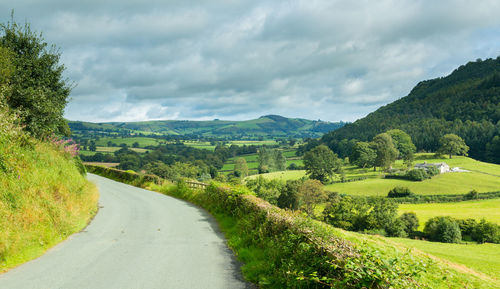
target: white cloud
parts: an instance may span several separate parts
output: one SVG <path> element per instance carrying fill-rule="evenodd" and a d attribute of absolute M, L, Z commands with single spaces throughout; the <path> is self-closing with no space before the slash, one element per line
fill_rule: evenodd
<path fill-rule="evenodd" d="M 477 58 L 497 57 L 500 53 L 500 44 L 496 40 L 500 27 L 500 2 L 493 0 L 476 2 L 415 0 L 353 1 L 304 0 L 286 1 L 234 1 L 228 0 L 194 1 L 120 1 L 116 0 L 76 2 L 58 0 L 42 1 L 5 0 L 0 3 L 0 12 L 15 9 L 17 19 L 28 19 L 34 29 L 41 30 L 48 41 L 61 47 L 68 77 L 78 83 L 66 112 L 66 118 L 86 120 L 135 120 L 160 118 L 207 119 L 215 118 L 244 119 L 272 113 L 293 117 L 329 120 L 356 120 L 380 106 L 406 95 L 416 83 L 425 79 L 442 76 L 460 65 Z M 7 21 L 10 14 L 5 13 L 0 20 Z"/>

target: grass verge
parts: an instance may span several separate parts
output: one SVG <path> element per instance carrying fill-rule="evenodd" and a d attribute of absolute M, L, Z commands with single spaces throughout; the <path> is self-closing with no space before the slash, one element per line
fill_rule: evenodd
<path fill-rule="evenodd" d="M 0 112 L 0 272 L 4 271 L 41 255 L 49 248 L 84 228 L 97 211 L 98 192 L 95 186 L 87 181 L 82 171 L 77 168 L 81 163 L 55 144 L 37 141 L 29 138 L 13 125 L 7 114 Z"/>

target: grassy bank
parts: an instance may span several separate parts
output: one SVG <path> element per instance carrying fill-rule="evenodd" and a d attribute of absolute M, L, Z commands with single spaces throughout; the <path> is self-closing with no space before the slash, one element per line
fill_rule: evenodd
<path fill-rule="evenodd" d="M 77 167 L 77 161 L 60 146 L 34 140 L 28 137 L 12 124 L 13 119 L 4 112 L 0 110 L 0 272 L 39 256 L 52 246 L 63 240 L 70 235 L 84 228 L 95 213 L 97 209 L 98 194 L 95 186 L 87 181 L 85 177 Z"/>
<path fill-rule="evenodd" d="M 463 270 L 438 259 L 432 259 L 422 253 L 410 251 L 405 246 L 396 246 L 389 239 L 344 231 L 305 217 L 297 212 L 284 211 L 256 197 L 244 187 L 213 183 L 206 190 L 191 190 L 181 182 L 176 186 L 169 184 L 142 183 L 141 186 L 193 202 L 207 209 L 216 217 L 228 240 L 229 245 L 244 264 L 242 270 L 246 278 L 264 288 L 457 288 L 500 288 L 500 284 L 495 280 L 474 273 L 472 269 Z M 104 169 L 101 174 L 105 176 L 108 170 Z"/>
<path fill-rule="evenodd" d="M 464 244 L 452 244 L 448 243 L 432 242 L 402 238 L 389 238 L 395 242 L 403 244 L 408 247 L 416 248 L 424 252 L 455 263 L 463 265 L 476 271 L 485 274 L 494 279 L 498 282 L 498 276 L 500 276 L 500 244 L 489 244 L 491 243 L 477 244 L 470 243 Z"/>

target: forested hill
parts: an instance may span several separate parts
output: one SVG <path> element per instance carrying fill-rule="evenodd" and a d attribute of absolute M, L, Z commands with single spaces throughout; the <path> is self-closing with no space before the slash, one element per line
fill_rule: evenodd
<path fill-rule="evenodd" d="M 69 122 L 70 127 L 73 132 L 82 133 L 90 131 L 112 132 L 121 133 L 149 134 L 153 133 L 173 136 L 196 137 L 239 138 L 272 138 L 277 137 L 296 138 L 319 137 L 325 133 L 342 127 L 345 123 L 341 122 L 334 123 L 322 121 L 315 121 L 297 118 L 288 118 L 276 115 L 267 115 L 254 120 L 240 121 L 229 121 L 223 120 L 201 121 L 173 120 L 136 122 L 122 122 L 96 123 L 73 121 Z"/>
<path fill-rule="evenodd" d="M 462 65 L 447 76 L 421 82 L 411 91 L 409 95 L 379 109 L 365 117 L 323 136 L 321 141 L 327 144 L 341 155 L 347 155 L 354 140 L 367 141 L 377 134 L 391 129 L 398 128 L 407 132 L 412 138 L 418 150 L 435 151 L 438 147 L 440 137 L 447 133 L 454 133 L 462 137 L 470 147 L 469 155 L 477 159 L 500 163 L 500 56 L 495 59 L 479 60 Z"/>

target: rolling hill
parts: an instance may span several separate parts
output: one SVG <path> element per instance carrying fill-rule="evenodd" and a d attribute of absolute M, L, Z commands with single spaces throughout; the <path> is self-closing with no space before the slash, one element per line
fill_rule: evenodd
<path fill-rule="evenodd" d="M 462 65 L 447 76 L 420 82 L 408 95 L 373 112 L 365 117 L 327 134 L 322 137 L 322 142 L 327 144 L 341 155 L 346 156 L 349 152 L 349 148 L 355 140 L 364 141 L 371 140 L 376 134 L 397 128 L 406 131 L 412 138 L 419 151 L 434 151 L 438 148 L 440 137 L 447 133 L 453 133 L 462 137 L 470 147 L 469 155 L 474 158 L 491 162 L 500 163 L 500 105 L 500 56 L 495 59 L 479 60 Z"/>
<path fill-rule="evenodd" d="M 97 123 L 74 121 L 69 121 L 69 125 L 72 131 L 76 133 L 87 132 L 128 133 L 141 134 L 157 134 L 175 136 L 197 137 L 238 138 L 242 138 L 249 139 L 263 137 L 261 138 L 290 137 L 296 138 L 319 137 L 325 133 L 342 127 L 345 123 L 341 122 L 334 123 L 322 121 L 315 121 L 297 118 L 288 118 L 276 115 L 267 115 L 254 120 L 240 121 L 215 120 L 207 121 L 169 120 L 134 122 L 119 122 Z"/>

